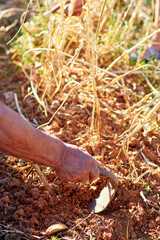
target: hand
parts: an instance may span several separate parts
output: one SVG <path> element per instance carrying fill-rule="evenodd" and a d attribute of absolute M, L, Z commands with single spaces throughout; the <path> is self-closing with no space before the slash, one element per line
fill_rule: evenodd
<path fill-rule="evenodd" d="M 76 0 L 75 5 L 73 10 L 73 14 L 71 15 L 75 16 L 79 16 L 80 15 L 82 11 L 82 7 L 86 2 L 86 0 Z M 51 9 L 51 13 L 53 13 L 60 9 L 60 5 L 58 4 Z M 68 12 L 68 6 L 64 11 L 67 16 L 68 14 L 69 10 Z M 66 4 L 69 4 L 70 2 L 70 0 L 66 0 Z"/>
<path fill-rule="evenodd" d="M 93 181 L 97 178 L 99 177 L 99 171 L 98 166 L 101 164 L 86 152 L 88 151 L 73 145 L 64 143 L 66 144 L 65 145 L 64 150 L 60 159 L 59 158 L 60 163 L 59 167 L 55 169 L 56 172 L 59 178 L 65 181 L 72 182 L 77 181 L 75 182 L 79 181 L 85 184 Z"/>

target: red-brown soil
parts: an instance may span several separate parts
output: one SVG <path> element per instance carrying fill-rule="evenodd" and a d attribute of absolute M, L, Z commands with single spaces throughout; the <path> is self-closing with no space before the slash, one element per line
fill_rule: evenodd
<path fill-rule="evenodd" d="M 32 165 L 14 157 L 9 157 L 4 154 L 0 154 L 0 184 L 1 188 L 0 197 L 0 231 L 1 239 L 38 239 L 38 237 L 42 237 L 47 228 L 52 224 L 61 222 L 68 226 L 69 230 L 63 233 L 57 234 L 57 239 L 113 239 L 117 240 L 128 239 L 160 239 L 160 174 L 156 168 L 145 163 L 144 159 L 144 155 L 153 163 L 160 165 L 160 137 L 159 132 L 148 132 L 145 137 L 140 130 L 130 143 L 128 155 L 130 160 L 127 159 L 121 150 L 120 143 L 117 141 L 118 137 L 126 128 L 128 120 L 124 120 L 122 113 L 115 118 L 110 110 L 123 110 L 125 107 L 125 102 L 120 88 L 111 87 L 109 94 L 107 91 L 102 97 L 104 102 L 109 103 L 110 108 L 107 113 L 101 105 L 102 136 L 99 138 L 89 130 L 91 120 L 86 110 L 80 104 L 73 93 L 51 123 L 46 129 L 50 134 L 55 134 L 64 141 L 82 146 L 105 165 L 114 173 L 118 174 L 119 184 L 118 190 L 114 199 L 106 211 L 100 214 L 89 214 L 87 207 L 91 200 L 96 197 L 98 193 L 104 186 L 103 180 L 99 180 L 91 186 L 85 185 L 78 183 L 64 183 L 59 180 L 53 170 L 43 168 L 45 177 L 52 186 L 53 190 L 52 197 L 41 182 Z M 19 100 L 20 106 L 28 120 L 33 123 L 37 121 L 40 124 L 48 120 L 44 117 L 41 110 L 33 97 L 24 98 L 28 84 L 23 74 L 16 71 L 8 57 L 3 56 L 3 63 L 1 60 L 0 67 L 1 71 L 0 92 L 1 100 L 16 111 L 16 104 L 13 96 L 13 92 L 17 94 Z M 55 104 L 62 103 L 63 97 L 57 95 Z M 146 91 L 142 84 L 137 87 L 137 91 Z M 132 78 L 125 80 L 129 87 L 132 79 Z M 137 181 L 137 177 L 146 172 L 146 174 Z M 88 109 L 90 112 L 90 106 L 88 102 Z M 144 154 L 142 157 L 141 150 Z"/>
<path fill-rule="evenodd" d="M 31 164 L 17 158 L 0 153 L 0 239 L 4 240 L 23 239 L 51 239 L 51 237 L 45 237 L 44 234 L 47 228 L 53 224 L 62 223 L 68 227 L 67 231 L 57 234 L 55 239 L 94 240 L 141 240 L 160 239 L 160 173 L 157 167 L 148 164 L 144 161 L 147 157 L 150 162 L 160 166 L 160 130 L 153 130 L 145 133 L 141 130 L 132 137 L 129 145 L 128 158 L 123 154 L 121 142 L 118 138 L 129 126 L 129 117 L 123 116 L 123 111 L 127 107 L 122 88 L 117 85 L 98 91 L 99 98 L 104 102 L 100 104 L 101 122 L 101 136 L 90 130 L 93 104 L 89 97 L 89 93 L 80 95 L 79 88 L 72 92 L 63 106 L 48 126 L 44 127 L 43 130 L 56 135 L 64 141 L 70 143 L 83 147 L 92 155 L 111 171 L 118 175 L 119 183 L 118 189 L 114 199 L 106 210 L 100 214 L 89 214 L 87 207 L 92 200 L 96 197 L 104 185 L 103 179 L 99 179 L 90 186 L 77 183 L 65 183 L 60 181 L 57 177 L 53 169 L 40 166 L 47 180 L 51 184 L 53 191 L 53 195 L 49 194 Z M 24 74 L 19 71 L 13 64 L 12 59 L 4 54 L 4 49 L 0 47 L 0 100 L 13 109 L 17 111 L 14 94 L 16 92 L 22 113 L 30 122 L 36 126 L 47 122 L 52 115 L 50 111 L 48 116 L 44 117 L 43 110 L 32 95 L 27 95 L 30 85 Z M 125 79 L 126 87 L 134 91 L 128 94 L 129 102 L 131 106 L 147 93 L 148 89 L 144 81 L 137 83 L 137 76 L 130 76 Z M 82 73 L 76 69 L 83 67 L 77 64 L 75 69 L 65 68 L 69 76 L 76 76 L 77 81 L 85 80 L 88 72 L 86 67 Z M 52 102 L 52 111 L 53 113 L 62 102 L 66 96 L 58 92 Z M 156 115 L 159 128 L 160 126 L 160 113 Z M 132 83 L 136 82 L 136 88 Z M 7 40 L 11 39 L 6 36 Z M 100 85 L 97 80 L 97 85 Z"/>

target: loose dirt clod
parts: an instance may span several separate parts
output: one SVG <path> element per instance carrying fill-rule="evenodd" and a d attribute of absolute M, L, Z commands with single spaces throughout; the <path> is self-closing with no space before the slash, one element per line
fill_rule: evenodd
<path fill-rule="evenodd" d="M 98 0 L 86 1 L 81 17 L 71 16 L 65 18 L 61 10 L 50 17 L 42 20 L 36 4 L 39 2 L 43 14 L 55 1 L 32 1 L 14 0 L 10 1 L 0 0 L 0 2 L 9 4 L 0 6 L 0 100 L 17 112 L 14 92 L 16 94 L 22 114 L 36 127 L 40 126 L 46 133 L 55 135 L 65 142 L 84 147 L 89 153 L 115 174 L 118 174 L 119 186 L 114 199 L 103 214 L 89 214 L 87 207 L 92 200 L 99 196 L 99 192 L 104 188 L 105 184 L 100 178 L 89 186 L 78 183 L 65 183 L 60 181 L 52 169 L 40 166 L 46 179 L 53 191 L 49 194 L 46 188 L 29 164 L 20 159 L 8 156 L 0 153 L 0 236 L 1 240 L 16 239 L 44 239 L 44 232 L 57 235 L 55 238 L 78 240 L 136 240 L 160 240 L 160 173 L 158 167 L 160 163 L 160 133 L 159 64 L 153 60 L 144 65 L 138 61 L 135 65 L 130 62 L 126 53 L 131 49 L 141 47 L 144 51 L 150 41 L 144 38 L 155 30 L 153 19 L 154 1 L 108 1 Z M 19 28 L 18 21 L 20 14 L 24 9 L 20 9 L 20 2 L 30 3 L 29 12 L 21 30 L 15 38 L 10 49 L 5 44 L 12 38 Z M 69 230 L 59 234 L 54 232 L 58 223 L 67 226 Z M 45 235 L 46 240 L 52 239 L 49 235 Z M 104 12 L 101 17 L 102 6 L 104 6 Z M 142 44 L 137 46 L 142 39 Z M 110 84 L 116 80 L 115 84 Z"/>

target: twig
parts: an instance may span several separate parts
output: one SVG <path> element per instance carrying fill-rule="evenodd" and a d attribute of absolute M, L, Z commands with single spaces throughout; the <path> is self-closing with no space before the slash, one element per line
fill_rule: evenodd
<path fill-rule="evenodd" d="M 0 229 L 0 232 L 15 233 L 21 235 L 21 238 L 28 240 L 32 238 L 33 239 L 42 239 L 45 237 L 43 236 L 38 236 L 30 234 L 31 233 L 28 234 L 16 229 L 11 228 L 13 227 L 2 225 L 4 224 L 0 224 L 0 227 L 6 228 L 4 229 Z"/>
<path fill-rule="evenodd" d="M 145 73 L 142 73 L 142 75 L 145 79 L 148 85 L 152 90 L 154 94 L 158 94 L 160 92 L 156 90 L 150 82 L 148 78 L 143 74 Z M 160 72 L 159 71 L 159 73 L 160 73 Z"/>
<path fill-rule="evenodd" d="M 143 191 L 140 191 L 140 195 L 142 199 L 143 199 L 145 203 L 150 205 L 151 206 L 158 207 L 156 208 L 160 209 L 160 207 L 158 206 L 159 205 L 154 202 L 147 199 L 144 194 Z"/>
<path fill-rule="evenodd" d="M 10 233 L 14 233 L 22 235 L 26 236 L 25 237 L 25 239 L 30 239 L 26 237 L 28 237 L 28 234 L 25 233 L 19 230 L 15 229 L 11 228 L 13 227 L 2 225 L 4 224 L 0 224 L 0 227 L 6 228 L 4 229 L 0 229 L 0 232 L 4 232 L 5 234 L 5 232 Z"/>
<path fill-rule="evenodd" d="M 39 164 L 33 164 L 33 166 L 38 174 L 41 180 L 51 195 L 52 194 L 53 194 L 52 188 L 51 187 L 44 176 L 38 165 Z"/>
<path fill-rule="evenodd" d="M 123 52 L 123 54 L 114 60 L 107 68 L 108 72 L 121 58 L 122 60 L 123 56 L 127 54 L 127 55 L 138 47 L 147 40 L 154 36 L 156 34 L 160 32 L 160 28 L 158 29 L 145 38 L 143 39 L 134 46 L 127 50 Z"/>
<path fill-rule="evenodd" d="M 72 59 L 68 62 L 70 63 L 73 58 L 75 58 L 73 55 L 57 50 L 53 49 L 43 48 L 33 48 L 35 49 L 31 49 L 27 51 L 23 54 L 23 57 L 27 54 L 33 51 L 49 51 L 54 52 L 56 51 Z M 81 59 L 77 58 L 76 59 L 76 61 L 81 63 L 85 66 L 97 68 L 98 70 L 107 74 L 113 77 L 118 77 L 118 75 L 106 70 L 93 65 L 85 61 L 83 60 L 85 59 Z"/>
<path fill-rule="evenodd" d="M 145 73 L 152 73 L 157 74 L 155 73 L 160 74 L 160 70 L 154 70 L 156 71 L 150 70 L 144 70 L 146 71 L 141 72 L 143 71 L 135 71 L 134 73 L 138 74 Z M 126 70 L 116 70 L 118 71 L 114 71 L 111 73 L 119 74 L 123 74 L 129 72 Z"/>
<path fill-rule="evenodd" d="M 20 8 L 11 8 L 9 9 L 5 9 L 0 12 L 0 19 L 2 19 L 5 15 L 5 17 L 9 17 L 15 14 L 15 12 L 23 12 L 24 10 Z"/>
<path fill-rule="evenodd" d="M 22 113 L 19 105 L 18 98 L 16 93 L 14 93 L 14 98 L 18 112 L 23 119 L 28 122 L 28 121 Z"/>
<path fill-rule="evenodd" d="M 28 10 L 31 2 L 31 0 L 30 0 L 27 6 L 26 13 L 22 24 L 19 29 L 13 37 L 8 41 L 6 45 L 10 44 L 15 38 L 19 33 L 21 29 L 23 24 L 24 24 L 25 18 L 26 20 Z"/>
<path fill-rule="evenodd" d="M 127 226 L 126 232 L 127 238 L 127 240 L 129 240 L 129 226 L 132 219 L 137 213 L 138 212 L 138 208 L 133 215 L 132 215 L 128 221 Z M 138 205 L 138 207 L 139 207 L 139 206 Z"/>
<path fill-rule="evenodd" d="M 145 161 L 145 163 L 152 166 L 160 168 L 159 167 L 158 165 L 151 162 L 150 161 L 145 155 L 142 150 L 141 148 L 140 151 L 140 152 L 142 156 L 144 161 Z"/>

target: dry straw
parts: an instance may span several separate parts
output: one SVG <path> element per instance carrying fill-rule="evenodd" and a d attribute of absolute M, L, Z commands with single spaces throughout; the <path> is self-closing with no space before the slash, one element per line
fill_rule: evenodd
<path fill-rule="evenodd" d="M 133 90 L 126 88 L 127 81 L 125 79 L 136 74 L 137 78 L 151 74 L 155 67 L 153 64 L 139 65 L 143 52 L 139 56 L 137 64 L 131 65 L 128 61 L 128 56 L 132 51 L 136 50 L 140 47 L 143 51 L 150 40 L 160 29 L 154 29 L 154 16 L 146 16 L 145 10 L 149 7 L 144 5 L 144 1 L 125 1 L 121 6 L 119 1 L 99 0 L 101 1 L 87 1 L 83 8 L 81 16 L 72 16 L 75 0 L 71 1 L 68 17 L 64 15 L 65 1 L 61 1 L 61 6 L 59 11 L 46 17 L 44 13 L 52 8 L 53 1 L 45 0 L 45 7 L 40 7 L 39 0 L 35 0 L 37 4 L 29 2 L 27 9 L 21 22 L 24 33 L 16 42 L 21 42 L 23 53 L 23 61 L 21 65 L 26 69 L 26 58 L 31 59 L 27 66 L 30 74 L 24 69 L 25 73 L 31 84 L 31 92 L 42 107 L 46 116 L 51 111 L 50 106 L 53 100 L 58 94 L 62 95 L 66 93 L 61 104 L 46 124 L 51 123 L 57 113 L 65 103 L 71 94 L 86 94 L 88 101 L 93 103 L 91 130 L 101 138 L 103 130 L 100 113 L 102 101 L 100 94 L 105 89 L 109 89 L 113 86 L 117 85 L 123 92 L 126 105 L 126 111 L 124 111 L 124 120 L 129 117 L 129 128 L 118 138 L 122 143 L 122 147 L 127 156 L 130 138 L 144 128 L 146 124 L 152 124 L 152 120 L 159 110 L 160 106 L 159 95 L 159 91 L 153 85 L 154 92 L 139 98 L 139 100 L 134 105 L 130 105 L 130 93 L 134 94 Z M 80 79 L 71 79 L 70 74 L 75 69 L 79 69 L 78 71 L 82 73 Z M 30 17 L 26 22 L 26 17 L 28 13 L 29 6 L 32 7 Z M 87 105 L 82 98 L 81 102 L 86 108 Z M 115 71 L 124 72 L 120 75 L 115 74 Z M 35 79 L 35 75 L 40 72 L 38 79 Z M 156 76 L 159 72 L 158 67 L 155 72 Z M 140 26 L 142 31 L 135 27 Z M 153 12 L 153 0 L 152 7 L 150 11 Z M 38 7 L 39 15 L 36 12 Z M 16 55 L 20 51 L 17 49 Z"/>

